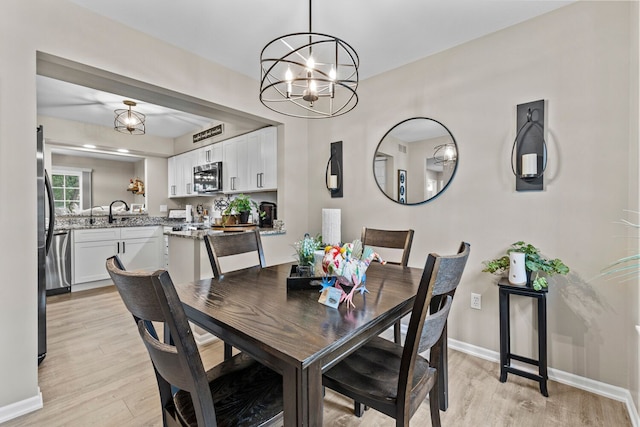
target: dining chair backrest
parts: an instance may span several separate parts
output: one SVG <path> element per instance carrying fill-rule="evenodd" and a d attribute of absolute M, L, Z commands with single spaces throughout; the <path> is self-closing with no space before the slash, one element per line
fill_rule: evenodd
<path fill-rule="evenodd" d="M 166 410 L 171 408 L 172 397 L 171 384 L 190 393 L 197 421 L 199 426 L 215 425 L 216 416 L 212 397 L 204 367 L 201 359 L 183 307 L 168 272 L 161 269 L 153 273 L 128 272 L 118 267 L 122 265 L 116 257 L 110 257 L 106 263 L 107 269 L 126 307 L 138 321 L 138 330 L 152 360 L 158 383 L 163 411 L 163 417 L 167 416 Z M 171 335 L 172 343 L 162 342 L 149 330 L 147 325 L 152 321 L 164 323 Z"/>
<path fill-rule="evenodd" d="M 257 263 L 244 266 L 246 267 L 259 266 L 263 268 L 266 266 L 260 235 L 258 230 L 241 232 L 229 232 L 206 235 L 204 239 L 205 244 L 211 265 L 214 277 L 221 277 L 224 273 L 220 263 L 220 258 L 252 252 L 256 252 Z"/>
<path fill-rule="evenodd" d="M 433 262 L 436 264 L 436 268 L 437 274 L 430 274 L 426 267 L 423 273 L 422 281 L 428 280 L 433 288 L 432 293 L 432 303 L 437 296 L 442 300 L 436 306 L 430 305 L 431 312 L 441 312 L 442 307 L 449 302 L 453 300 L 453 293 L 460 282 L 470 251 L 470 246 L 467 242 L 462 242 L 457 254 L 449 256 L 436 256 Z M 431 339 L 429 329 L 424 327 L 419 340 L 418 353 L 423 353 L 434 344 L 429 344 Z M 445 315 L 444 319 L 443 330 L 446 325 L 447 318 Z M 432 366 L 435 366 L 433 360 L 430 360 Z M 427 266 L 430 262 L 428 258 Z M 438 338 L 442 335 L 438 333 Z"/>
<path fill-rule="evenodd" d="M 402 255 L 400 261 L 393 261 L 385 259 L 388 263 L 404 266 L 407 266 L 409 258 L 414 233 L 414 229 L 404 230 L 385 230 L 363 227 L 361 235 L 361 240 L 364 245 L 380 248 L 398 249 L 402 249 Z"/>
<path fill-rule="evenodd" d="M 453 296 L 458 285 L 463 271 L 456 267 L 462 262 L 466 263 L 466 262 L 470 249 L 469 243 L 461 242 L 457 255 L 442 257 L 441 262 L 443 267 L 448 273 L 439 278 L 434 284 L 433 296 L 448 295 Z"/>
<path fill-rule="evenodd" d="M 409 419 L 412 413 L 411 408 L 412 401 L 413 371 L 418 354 L 433 346 L 439 340 L 447 318 L 452 298 L 446 298 L 439 310 L 433 311 L 426 322 L 429 305 L 435 286 L 451 279 L 459 281 L 465 266 L 469 251 L 451 256 L 439 256 L 435 254 L 429 254 L 426 263 L 418 290 L 415 299 L 405 339 L 399 374 L 397 400 L 397 410 L 405 411 L 402 419 Z M 435 355 L 438 360 L 438 355 L 432 354 L 432 359 Z"/>
<path fill-rule="evenodd" d="M 402 230 L 385 230 L 363 227 L 361 235 L 362 244 L 378 248 L 398 249 L 403 251 L 399 261 L 390 260 L 383 256 L 386 262 L 407 267 L 414 233 L 414 229 Z M 394 325 L 394 342 L 398 344 L 402 343 L 401 322 L 400 318 Z"/>

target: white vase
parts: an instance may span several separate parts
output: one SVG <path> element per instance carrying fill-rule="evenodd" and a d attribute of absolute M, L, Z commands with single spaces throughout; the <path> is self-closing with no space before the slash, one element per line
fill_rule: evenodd
<path fill-rule="evenodd" d="M 509 276 L 509 283 L 516 285 L 520 285 L 525 284 L 527 280 L 526 275 L 525 254 L 521 252 L 511 252 L 509 255 L 510 259 Z"/>

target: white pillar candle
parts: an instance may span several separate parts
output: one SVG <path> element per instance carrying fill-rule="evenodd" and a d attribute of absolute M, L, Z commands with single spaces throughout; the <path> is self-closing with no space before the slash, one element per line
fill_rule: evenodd
<path fill-rule="evenodd" d="M 537 153 L 531 153 L 529 154 L 524 154 L 522 157 L 522 167 L 521 171 L 523 176 L 533 176 L 537 175 Z"/>
<path fill-rule="evenodd" d="M 341 209 L 322 209 L 322 238 L 325 244 L 338 245 L 341 243 Z"/>
<path fill-rule="evenodd" d="M 338 179 L 337 175 L 330 175 L 329 180 L 329 188 L 332 189 L 337 189 L 338 187 Z"/>

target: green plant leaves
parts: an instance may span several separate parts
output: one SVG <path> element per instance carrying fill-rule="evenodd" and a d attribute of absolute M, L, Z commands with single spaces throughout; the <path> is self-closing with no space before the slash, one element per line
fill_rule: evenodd
<path fill-rule="evenodd" d="M 540 290 L 548 286 L 548 280 L 544 277 L 540 276 L 541 272 L 549 276 L 556 274 L 560 274 L 565 275 L 569 273 L 569 267 L 558 258 L 552 259 L 547 259 L 541 255 L 539 249 L 532 245 L 523 241 L 514 242 L 506 251 L 507 255 L 491 260 L 482 262 L 486 267 L 481 271 L 500 274 L 508 269 L 510 264 L 509 255 L 512 252 L 519 252 L 525 254 L 525 262 L 526 270 L 536 274 L 532 281 L 532 285 L 535 290 Z"/>

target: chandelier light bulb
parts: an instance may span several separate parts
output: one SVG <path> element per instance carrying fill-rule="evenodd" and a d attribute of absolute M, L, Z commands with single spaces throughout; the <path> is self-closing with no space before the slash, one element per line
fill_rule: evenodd
<path fill-rule="evenodd" d="M 330 79 L 333 81 L 335 81 L 336 77 L 336 71 L 333 65 L 332 66 L 329 75 Z"/>
<path fill-rule="evenodd" d="M 309 56 L 309 57 L 306 63 L 307 68 L 310 72 L 314 70 L 315 66 L 315 62 L 312 56 Z"/>
<path fill-rule="evenodd" d="M 290 68 L 289 66 L 285 74 L 285 80 L 290 83 L 293 79 L 293 74 Z"/>
<path fill-rule="evenodd" d="M 445 156 L 447 160 L 453 160 L 454 151 L 452 147 L 448 146 L 445 150 Z"/>

